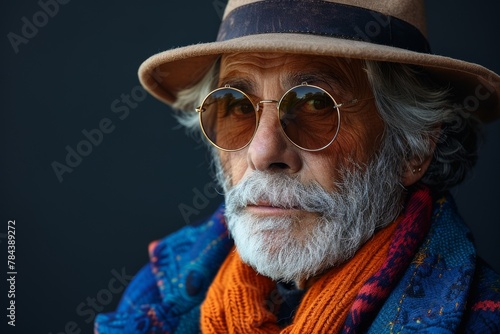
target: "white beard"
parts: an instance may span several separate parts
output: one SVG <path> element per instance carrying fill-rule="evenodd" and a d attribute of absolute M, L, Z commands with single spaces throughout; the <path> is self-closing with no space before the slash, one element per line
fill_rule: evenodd
<path fill-rule="evenodd" d="M 315 276 L 326 269 L 344 262 L 352 257 L 362 244 L 372 236 L 375 230 L 392 222 L 401 211 L 404 189 L 400 184 L 397 163 L 387 147 L 383 146 L 382 152 L 363 168 L 353 163 L 350 170 L 344 168 L 339 172 L 342 183 L 336 183 L 336 191 L 328 192 L 316 183 L 304 185 L 295 178 L 282 173 L 256 171 L 226 192 L 226 217 L 228 228 L 243 261 L 250 265 L 259 273 L 277 281 L 296 282 Z M 245 209 L 248 204 L 255 204 L 260 201 L 265 201 L 274 206 L 289 208 L 299 208 L 309 218 L 304 220 L 295 215 L 277 217 L 261 217 L 250 213 Z M 222 180 L 227 187 L 228 179 Z"/>

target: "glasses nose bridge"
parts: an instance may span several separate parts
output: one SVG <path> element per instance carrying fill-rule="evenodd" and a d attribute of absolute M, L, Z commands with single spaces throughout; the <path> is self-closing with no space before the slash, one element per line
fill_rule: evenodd
<path fill-rule="evenodd" d="M 258 113 L 261 109 L 261 104 L 268 104 L 273 103 L 277 106 L 275 107 L 278 108 L 279 102 L 278 100 L 262 100 L 258 102 L 257 102 L 256 106 L 256 110 Z"/>

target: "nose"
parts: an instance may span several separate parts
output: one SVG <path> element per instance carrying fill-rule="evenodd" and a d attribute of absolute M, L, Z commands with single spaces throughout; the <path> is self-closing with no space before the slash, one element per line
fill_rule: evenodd
<path fill-rule="evenodd" d="M 258 127 L 253 139 L 248 148 L 247 154 L 248 164 L 252 169 L 262 171 L 279 171 L 291 174 L 297 173 L 300 169 L 302 165 L 299 149 L 292 144 L 283 134 L 281 128 L 277 114 L 277 103 L 261 103 L 264 102 L 276 102 L 274 101 L 262 101 L 260 104 L 260 117 Z"/>

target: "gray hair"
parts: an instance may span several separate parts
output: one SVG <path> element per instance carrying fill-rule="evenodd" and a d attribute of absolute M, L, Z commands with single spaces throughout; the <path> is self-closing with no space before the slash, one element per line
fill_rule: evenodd
<path fill-rule="evenodd" d="M 477 161 L 479 121 L 463 108 L 458 108 L 453 99 L 453 88 L 436 84 L 426 72 L 413 65 L 366 61 L 365 66 L 368 79 L 372 89 L 378 111 L 385 124 L 385 136 L 392 141 L 395 157 L 401 157 L 400 170 L 401 175 L 408 167 L 410 159 L 423 160 L 432 153 L 434 157 L 421 181 L 436 191 L 444 191 L 460 183 Z M 202 140 L 203 136 L 195 109 L 206 95 L 217 86 L 219 65 L 218 61 L 196 85 L 180 92 L 173 107 L 184 111 L 176 113 L 176 119 L 198 140 Z"/>
<path fill-rule="evenodd" d="M 208 144 L 208 141 L 203 140 L 203 136 L 199 123 L 199 116 L 196 110 L 203 100 L 213 89 L 217 88 L 217 85 L 219 73 L 219 61 L 217 61 L 202 78 L 198 83 L 193 86 L 178 92 L 177 98 L 172 106 L 176 112 L 174 116 L 181 125 L 184 126 L 188 134 L 193 136 L 197 141 L 200 140 Z"/>
<path fill-rule="evenodd" d="M 476 118 L 455 103 L 452 88 L 439 85 L 424 71 L 415 66 L 391 63 L 373 62 L 366 62 L 367 73 L 375 98 L 377 109 L 385 123 L 386 129 L 386 136 L 392 137 L 392 142 L 407 163 L 411 159 L 423 160 L 432 153 L 432 159 L 427 171 L 422 178 L 421 182 L 428 185 L 436 191 L 444 191 L 460 183 L 474 165 L 477 159 L 479 122 Z M 433 152 L 432 142 L 436 144 Z"/>

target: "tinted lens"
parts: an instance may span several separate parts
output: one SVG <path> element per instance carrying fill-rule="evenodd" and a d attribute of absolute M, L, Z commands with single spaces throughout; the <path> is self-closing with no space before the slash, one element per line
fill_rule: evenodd
<path fill-rule="evenodd" d="M 214 91 L 206 97 L 201 107 L 203 111 L 200 113 L 201 123 L 204 133 L 211 142 L 220 148 L 227 150 L 237 150 L 246 146 L 251 140 L 255 132 L 256 126 L 256 113 L 253 105 L 249 98 L 241 92 L 232 88 L 222 88 Z"/>
<path fill-rule="evenodd" d="M 338 132 L 340 123 L 339 116 L 339 112 L 336 103 L 328 93 L 319 87 L 304 85 L 293 88 L 286 93 L 280 102 L 279 113 L 280 121 L 285 134 L 293 142 L 298 146 L 307 150 L 319 150 L 324 148 L 330 144 L 335 138 Z"/>

